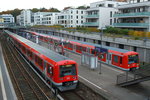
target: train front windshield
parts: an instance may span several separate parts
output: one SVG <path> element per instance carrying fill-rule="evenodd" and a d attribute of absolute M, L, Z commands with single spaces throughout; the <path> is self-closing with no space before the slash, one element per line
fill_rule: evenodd
<path fill-rule="evenodd" d="M 139 58 L 138 55 L 129 55 L 128 58 L 128 62 L 129 64 L 134 63 L 138 63 L 139 62 Z"/>
<path fill-rule="evenodd" d="M 64 65 L 60 66 L 60 77 L 63 77 L 69 75 L 76 75 L 76 69 L 75 64 L 71 65 Z"/>

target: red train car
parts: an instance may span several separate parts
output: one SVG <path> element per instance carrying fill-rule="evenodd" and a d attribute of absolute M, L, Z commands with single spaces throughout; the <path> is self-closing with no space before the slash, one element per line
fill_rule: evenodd
<path fill-rule="evenodd" d="M 10 32 L 6 31 L 8 34 L 11 41 L 20 52 L 34 65 L 36 69 L 40 71 L 41 75 L 44 77 L 47 82 L 51 82 L 53 86 L 57 88 L 61 91 L 64 91 L 74 89 L 76 88 L 78 80 L 78 72 L 77 63 L 74 61 L 66 57 L 56 53 L 50 50 L 32 42 L 17 35 Z"/>
<path fill-rule="evenodd" d="M 97 44 L 89 43 L 76 40 L 69 40 L 69 43 L 65 44 L 64 47 L 67 51 L 68 50 L 81 54 L 83 53 L 81 52 L 87 52 L 91 54 L 95 54 L 93 55 L 98 56 L 98 60 L 102 61 L 102 62 L 113 66 L 123 70 L 127 70 L 138 69 L 139 67 L 139 58 L 138 53 L 130 50 L 126 50 L 112 47 L 106 46 L 101 46 Z M 55 41 L 60 42 L 60 37 L 52 36 L 46 38 L 51 38 L 51 41 Z M 40 34 L 41 37 L 46 37 L 45 35 Z M 51 42 L 49 43 L 53 44 L 56 42 Z M 62 39 L 65 41 L 67 40 Z M 97 49 L 99 48 L 100 50 Z"/>

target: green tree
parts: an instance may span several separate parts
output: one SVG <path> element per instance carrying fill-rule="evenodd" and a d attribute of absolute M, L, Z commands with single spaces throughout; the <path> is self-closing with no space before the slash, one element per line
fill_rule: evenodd
<path fill-rule="evenodd" d="M 90 7 L 88 6 L 82 5 L 84 6 L 80 6 L 76 8 L 78 9 L 86 9 Z"/>
<path fill-rule="evenodd" d="M 39 11 L 39 9 L 35 8 L 34 8 L 30 10 L 34 13 Z"/>

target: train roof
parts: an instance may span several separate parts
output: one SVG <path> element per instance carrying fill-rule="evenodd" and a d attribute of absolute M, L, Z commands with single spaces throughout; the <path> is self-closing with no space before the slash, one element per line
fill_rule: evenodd
<path fill-rule="evenodd" d="M 20 41 L 24 43 L 32 48 L 36 50 L 45 56 L 46 56 L 54 61 L 58 62 L 64 60 L 71 60 L 71 59 L 61 55 L 53 51 L 41 46 L 26 39 L 11 32 L 7 32 L 7 33 L 12 35 Z"/>

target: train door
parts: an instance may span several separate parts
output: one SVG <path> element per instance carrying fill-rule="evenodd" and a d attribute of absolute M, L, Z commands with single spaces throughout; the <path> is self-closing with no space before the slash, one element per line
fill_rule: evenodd
<path fill-rule="evenodd" d="M 118 67 L 122 67 L 122 56 L 117 55 L 113 54 L 112 55 L 112 64 L 118 66 Z"/>
<path fill-rule="evenodd" d="M 47 63 L 46 67 L 47 65 L 47 69 L 46 72 L 48 77 L 51 78 L 53 75 L 53 69 L 51 65 Z"/>

